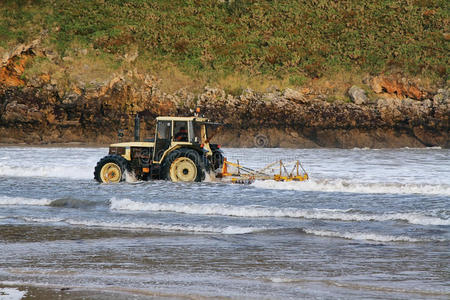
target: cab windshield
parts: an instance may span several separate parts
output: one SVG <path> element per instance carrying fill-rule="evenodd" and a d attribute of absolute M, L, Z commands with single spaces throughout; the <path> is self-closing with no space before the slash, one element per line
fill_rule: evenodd
<path fill-rule="evenodd" d="M 203 125 L 202 123 L 195 122 L 191 123 L 193 124 L 192 132 L 191 137 L 192 137 L 191 142 L 195 142 L 200 143 L 202 142 L 202 131 L 201 129 Z"/>

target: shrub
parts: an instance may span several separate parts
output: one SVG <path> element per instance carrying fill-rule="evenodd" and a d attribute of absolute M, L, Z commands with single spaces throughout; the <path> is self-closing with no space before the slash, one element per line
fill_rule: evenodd
<path fill-rule="evenodd" d="M 252 77 L 262 75 L 278 78 L 289 78 L 289 84 L 300 85 L 305 81 L 299 74 L 305 74 L 313 79 L 334 72 L 347 71 L 377 73 L 398 69 L 410 75 L 430 74 L 440 78 L 448 76 L 448 41 L 442 37 L 448 31 L 447 24 L 450 2 L 443 0 L 392 0 L 374 1 L 364 0 L 330 1 L 320 0 L 306 1 L 234 0 L 175 0 L 169 1 L 117 0 L 103 1 L 99 0 L 19 1 L 7 0 L 0 6 L 0 46 L 5 47 L 34 38 L 46 29 L 49 33 L 48 40 L 62 56 L 69 51 L 73 41 L 92 46 L 100 51 L 120 58 L 131 46 L 140 48 L 140 54 L 157 61 L 168 61 L 187 74 L 196 77 L 217 78 L 217 74 L 247 74 Z"/>

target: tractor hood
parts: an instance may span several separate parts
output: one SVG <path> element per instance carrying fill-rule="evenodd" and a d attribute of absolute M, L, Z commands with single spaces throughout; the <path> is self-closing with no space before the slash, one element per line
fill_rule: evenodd
<path fill-rule="evenodd" d="M 154 147 L 155 142 L 125 142 L 123 143 L 119 143 L 111 144 L 110 147 L 123 147 L 127 148 L 132 147 Z"/>

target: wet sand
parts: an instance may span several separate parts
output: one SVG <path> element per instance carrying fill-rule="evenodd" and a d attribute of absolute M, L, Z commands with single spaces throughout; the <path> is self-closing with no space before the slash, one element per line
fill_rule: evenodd
<path fill-rule="evenodd" d="M 113 289 L 109 290 L 105 289 L 99 290 L 94 289 L 72 288 L 56 286 L 42 286 L 20 285 L 13 284 L 9 285 L 0 284 L 0 299 L 4 298 L 11 300 L 31 299 L 36 300 L 64 299 L 69 300 L 78 300 L 82 299 L 87 300 L 109 300 L 113 299 L 118 300 L 122 300 L 135 299 L 133 300 L 148 299 L 208 299 L 204 297 L 190 296 L 180 296 L 167 294 L 155 293 L 154 294 L 147 291 L 120 289 Z"/>

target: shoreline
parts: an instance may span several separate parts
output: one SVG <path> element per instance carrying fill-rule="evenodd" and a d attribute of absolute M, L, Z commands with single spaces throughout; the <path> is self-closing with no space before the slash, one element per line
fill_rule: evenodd
<path fill-rule="evenodd" d="M 28 148 L 108 148 L 109 144 L 84 143 L 73 142 L 70 142 L 66 143 L 43 144 L 33 143 L 0 143 L 0 147 L 5 148 L 21 147 Z"/>
<path fill-rule="evenodd" d="M 0 148 L 12 148 L 16 147 L 21 148 L 91 148 L 93 149 L 108 148 L 109 144 L 88 143 L 74 142 L 69 142 L 67 143 L 49 143 L 45 144 L 37 143 L 0 143 Z M 430 149 L 441 150 L 450 149 L 449 147 L 435 146 L 411 147 L 410 146 L 388 147 L 350 147 L 346 148 L 334 147 L 244 147 L 237 147 L 224 145 L 220 145 L 224 148 L 252 149 L 256 149 L 260 148 L 265 149 L 327 149 L 352 150 L 378 150 L 411 149 Z"/>
<path fill-rule="evenodd" d="M 298 149 L 315 149 L 326 148 L 347 149 L 360 148 L 381 149 L 418 148 L 440 147 L 444 149 L 450 149 L 450 137 L 448 132 L 419 129 L 412 130 L 387 128 L 369 128 L 365 129 L 353 128 L 346 129 L 340 128 L 329 128 L 325 129 L 315 128 L 292 128 L 286 127 L 282 128 L 272 127 L 251 127 L 249 128 L 225 128 L 214 134 L 212 143 L 231 148 L 275 148 Z M 52 138 L 59 130 L 50 128 L 38 133 L 30 127 L 27 131 L 14 129 L 9 130 L 0 126 L 0 146 L 7 147 L 15 146 L 32 147 L 68 147 L 107 148 L 110 144 L 133 141 L 132 132 L 129 128 L 124 137 L 120 139 L 115 135 L 113 130 L 105 131 L 98 129 L 85 130 L 78 127 L 72 128 L 68 135 L 60 134 L 57 138 Z M 153 136 L 153 128 L 145 127 L 141 135 L 141 141 Z"/>

